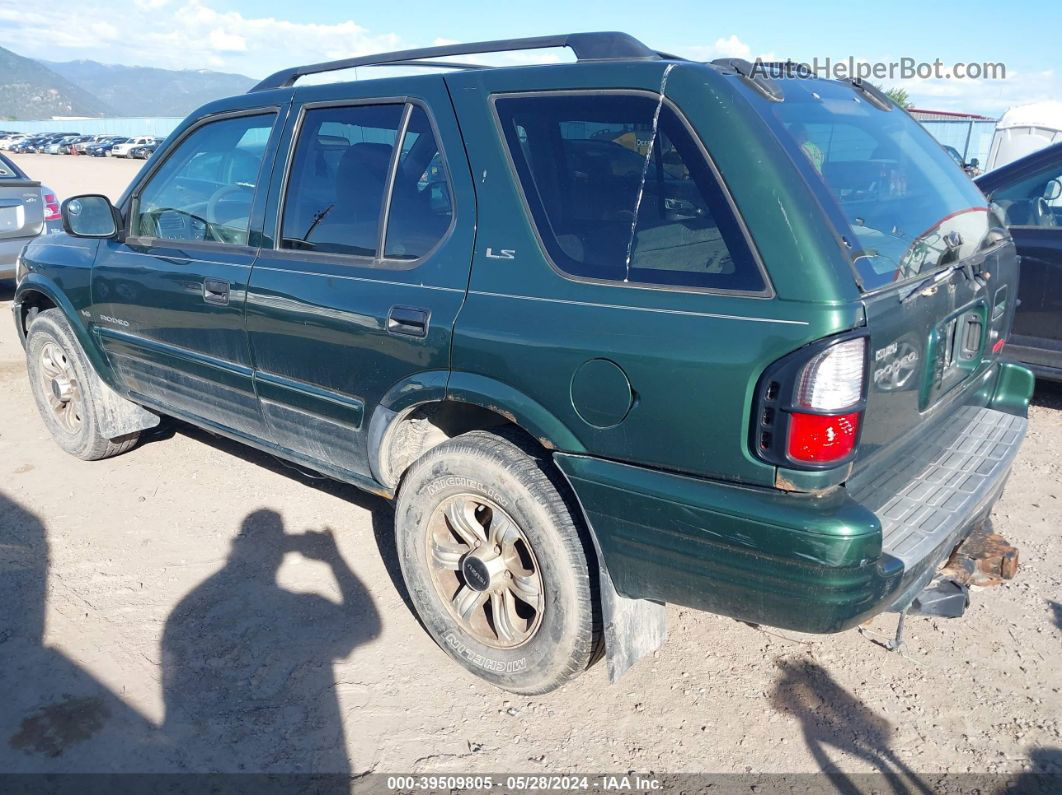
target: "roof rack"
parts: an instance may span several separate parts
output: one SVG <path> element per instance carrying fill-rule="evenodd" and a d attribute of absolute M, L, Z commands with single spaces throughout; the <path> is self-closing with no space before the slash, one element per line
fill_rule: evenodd
<path fill-rule="evenodd" d="M 654 51 L 630 35 L 620 32 L 588 32 L 439 46 L 357 57 L 295 67 L 278 71 L 251 88 L 249 93 L 292 86 L 299 78 L 309 75 L 365 66 L 438 66 L 453 68 L 477 68 L 471 64 L 424 63 L 426 59 L 464 55 L 562 47 L 569 47 L 579 61 L 625 59 L 658 60 L 662 58 L 676 59 L 671 56 Z"/>
<path fill-rule="evenodd" d="M 748 61 L 740 58 L 721 58 L 713 60 L 712 64 L 731 71 L 758 91 L 769 100 L 778 102 L 784 100 L 784 94 L 778 81 L 770 79 L 764 72 Z"/>

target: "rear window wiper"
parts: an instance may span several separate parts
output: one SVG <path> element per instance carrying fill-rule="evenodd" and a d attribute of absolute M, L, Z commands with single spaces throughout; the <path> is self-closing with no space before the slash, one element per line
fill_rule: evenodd
<path fill-rule="evenodd" d="M 862 94 L 870 104 L 884 111 L 891 111 L 895 105 L 890 98 L 873 84 L 859 77 L 847 78 L 844 80 Z"/>
<path fill-rule="evenodd" d="M 920 280 L 910 287 L 908 291 L 901 298 L 899 303 L 903 304 L 907 302 L 917 295 L 930 288 L 935 286 L 948 279 L 951 275 L 960 265 L 956 263 L 941 270 L 934 274 Z"/>

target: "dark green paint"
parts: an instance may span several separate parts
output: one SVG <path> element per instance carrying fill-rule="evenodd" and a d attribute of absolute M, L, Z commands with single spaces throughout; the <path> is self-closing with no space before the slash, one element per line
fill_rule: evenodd
<path fill-rule="evenodd" d="M 577 369 L 572 379 L 571 388 L 572 404 L 580 418 L 589 425 L 603 429 L 617 426 L 625 419 L 635 400 L 628 378 L 618 365 L 606 359 L 593 359 L 586 362 Z"/>
<path fill-rule="evenodd" d="M 993 393 L 988 405 L 992 408 L 1014 415 L 1023 416 L 1027 414 L 1029 404 L 1035 385 L 1035 375 L 1028 369 L 1011 362 L 1003 362 L 999 364 Z"/>

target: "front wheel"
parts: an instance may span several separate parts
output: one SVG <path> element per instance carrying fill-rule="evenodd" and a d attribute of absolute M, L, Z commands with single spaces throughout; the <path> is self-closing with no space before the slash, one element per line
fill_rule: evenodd
<path fill-rule="evenodd" d="M 90 366 L 64 315 L 57 309 L 50 309 L 36 315 L 29 327 L 26 344 L 27 366 L 31 387 L 41 417 L 54 439 L 66 452 L 85 460 L 96 460 L 120 454 L 136 444 L 139 433 L 131 433 L 112 441 L 99 433 L 102 405 L 92 386 Z"/>
<path fill-rule="evenodd" d="M 396 513 L 397 544 L 404 580 L 423 623 L 436 642 L 461 665 L 496 686 L 524 695 L 551 691 L 579 675 L 592 660 L 599 637 L 587 552 L 569 505 L 554 480 L 551 463 L 529 447 L 499 435 L 476 430 L 432 448 L 408 470 L 399 492 Z"/>

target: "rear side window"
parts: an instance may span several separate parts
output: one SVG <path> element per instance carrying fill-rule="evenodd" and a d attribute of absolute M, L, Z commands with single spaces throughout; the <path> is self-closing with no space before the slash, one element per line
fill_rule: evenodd
<path fill-rule="evenodd" d="M 571 275 L 597 280 L 671 286 L 759 292 L 766 286 L 724 193 L 696 142 L 676 112 L 653 97 L 633 94 L 579 94 L 498 97 L 496 109 L 524 194 L 543 243 L 556 266 Z"/>
<path fill-rule="evenodd" d="M 379 258 L 382 244 L 385 259 L 415 261 L 428 253 L 448 231 L 452 215 L 449 182 L 426 111 L 413 103 L 330 107 L 307 110 L 302 124 L 288 181 L 282 223 L 281 248 L 373 258 Z M 380 232 L 386 222 L 386 236 Z"/>
<path fill-rule="evenodd" d="M 0 179 L 13 179 L 20 178 L 20 174 L 14 165 L 2 155 L 0 155 Z"/>
<path fill-rule="evenodd" d="M 132 229 L 134 235 L 169 240 L 213 242 L 247 246 L 250 211 L 259 179 L 263 155 L 275 118 L 273 114 L 235 117 L 208 123 L 190 133 L 152 176 L 141 191 L 134 210 Z"/>

